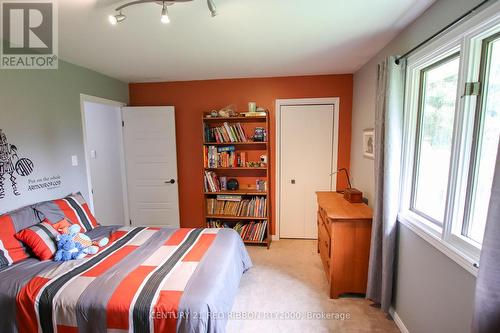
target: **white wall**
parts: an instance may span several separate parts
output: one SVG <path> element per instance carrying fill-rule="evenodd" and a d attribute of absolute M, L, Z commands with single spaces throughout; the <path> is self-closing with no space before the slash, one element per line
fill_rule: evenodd
<path fill-rule="evenodd" d="M 125 223 L 124 186 L 124 166 L 122 137 L 121 106 L 90 102 L 84 102 L 84 111 L 87 154 L 86 158 L 89 169 L 92 186 L 93 194 L 88 196 L 93 197 L 92 207 L 96 218 L 101 225 L 120 225 Z"/>
<path fill-rule="evenodd" d="M 472 275 L 407 228 L 400 226 L 398 242 L 398 264 L 395 288 L 395 309 L 411 333 L 425 332 L 454 333 L 469 332 L 472 314 L 475 279 Z M 374 127 L 376 81 L 377 65 L 390 55 L 403 54 L 481 2 L 481 0 L 438 0 L 407 28 L 394 39 L 378 54 L 354 74 L 351 155 L 351 171 L 353 179 L 353 186 L 362 190 L 368 198 L 370 203 L 373 203 L 374 194 L 374 168 L 373 161 L 362 157 L 362 129 Z"/>

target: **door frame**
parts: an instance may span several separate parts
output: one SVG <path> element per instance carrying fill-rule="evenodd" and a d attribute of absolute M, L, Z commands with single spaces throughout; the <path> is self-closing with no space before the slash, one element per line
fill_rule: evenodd
<path fill-rule="evenodd" d="M 275 144 L 275 158 L 276 164 L 275 169 L 276 181 L 275 194 L 276 216 L 276 234 L 272 236 L 274 240 L 280 240 L 281 209 L 281 116 L 282 112 L 281 108 L 285 106 L 316 105 L 333 105 L 334 115 L 333 113 L 334 120 L 332 149 L 337 152 L 336 154 L 333 154 L 332 167 L 335 171 L 338 166 L 338 141 L 339 121 L 340 99 L 339 97 L 328 97 L 324 98 L 312 98 L 290 99 L 277 99 L 275 107 L 275 131 L 276 135 Z M 336 174 L 334 174 L 331 181 L 336 190 Z"/>
<path fill-rule="evenodd" d="M 121 108 L 128 104 L 121 102 L 85 94 L 80 94 L 80 103 L 84 149 L 84 158 L 85 162 L 89 200 L 88 204 L 93 214 L 95 214 L 94 207 L 94 198 L 92 190 L 93 188 L 91 175 L 90 162 L 88 158 L 90 151 L 88 145 L 88 141 L 86 131 L 85 102 L 101 104 L 117 107 L 119 108 L 119 115 L 120 123 L 122 120 L 122 112 Z M 129 212 L 127 191 L 126 172 L 123 136 L 123 128 L 120 132 L 119 143 L 120 165 L 123 190 L 123 198 L 124 218 L 123 225 L 129 225 Z M 120 128 L 122 128 L 121 124 L 119 123 Z"/>

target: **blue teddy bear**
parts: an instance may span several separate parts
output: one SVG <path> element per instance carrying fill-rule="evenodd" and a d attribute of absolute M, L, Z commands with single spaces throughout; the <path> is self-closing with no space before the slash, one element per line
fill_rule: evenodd
<path fill-rule="evenodd" d="M 85 257 L 84 249 L 80 243 L 73 241 L 73 234 L 63 234 L 58 236 L 57 241 L 57 245 L 58 249 L 54 257 L 54 261 L 65 261 L 79 259 Z"/>
<path fill-rule="evenodd" d="M 88 255 L 96 254 L 99 250 L 99 248 L 108 245 L 109 240 L 106 236 L 97 241 L 92 241 L 87 235 L 80 233 L 81 228 L 78 224 L 74 224 L 67 228 L 67 232 L 57 236 L 57 251 L 54 257 L 54 261 L 66 261 L 70 260 L 81 259 Z"/>

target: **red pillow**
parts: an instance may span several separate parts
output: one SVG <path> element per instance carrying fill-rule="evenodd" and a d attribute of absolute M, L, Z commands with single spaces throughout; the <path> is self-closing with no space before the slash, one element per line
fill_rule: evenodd
<path fill-rule="evenodd" d="M 24 245 L 15 238 L 16 228 L 15 222 L 13 217 L 9 214 L 5 214 L 0 217 L 0 268 L 6 267 L 29 257 L 29 256 Z"/>
<path fill-rule="evenodd" d="M 48 260 L 52 259 L 54 255 L 57 250 L 57 237 L 60 233 L 46 220 L 38 224 L 34 225 L 19 232 L 14 236 L 21 241 L 32 250 L 33 254 L 41 260 Z"/>

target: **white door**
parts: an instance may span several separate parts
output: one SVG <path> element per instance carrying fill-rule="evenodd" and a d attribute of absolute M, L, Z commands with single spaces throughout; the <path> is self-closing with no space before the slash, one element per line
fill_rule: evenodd
<path fill-rule="evenodd" d="M 85 150 L 88 173 L 90 180 L 90 204 L 96 218 L 102 225 L 122 225 L 126 223 L 125 218 L 124 184 L 123 149 L 121 115 L 121 106 L 115 105 L 85 101 L 83 105 L 85 144 Z"/>
<path fill-rule="evenodd" d="M 176 149 L 175 120 L 174 107 L 122 107 L 124 141 L 130 218 L 132 225 L 161 226 L 167 226 L 179 227 L 179 214 Z"/>
<path fill-rule="evenodd" d="M 281 107 L 280 116 L 280 205 L 280 238 L 305 238 L 310 239 L 317 238 L 316 211 L 317 213 L 316 191 L 330 191 L 335 189 L 331 174 L 335 169 L 337 151 L 333 149 L 334 135 L 334 105 L 290 105 Z"/>

